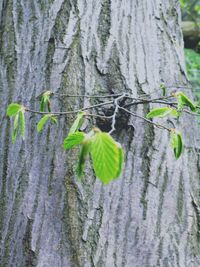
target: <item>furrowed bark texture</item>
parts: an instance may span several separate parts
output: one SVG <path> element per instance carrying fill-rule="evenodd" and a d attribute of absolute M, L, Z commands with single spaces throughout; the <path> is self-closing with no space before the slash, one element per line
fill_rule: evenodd
<path fill-rule="evenodd" d="M 88 163 L 83 180 L 78 182 L 75 173 L 78 151 L 63 152 L 62 143 L 73 120 L 73 116 L 61 117 L 57 126 L 48 124 L 40 135 L 36 133 L 36 124 L 41 116 L 26 114 L 26 137 L 23 143 L 19 137 L 15 146 L 11 141 L 11 121 L 5 116 L 7 105 L 12 102 L 20 102 L 33 109 L 39 109 L 38 95 L 45 90 L 67 94 L 106 94 L 127 92 L 135 96 L 152 93 L 163 81 L 167 85 L 183 84 L 186 82 L 179 8 L 178 0 L 43 0 L 0 0 L 0 121 L 1 125 L 0 136 L 0 267 L 31 267 L 93 267 L 151 267 L 156 266 L 169 267 L 200 267 L 200 215 L 199 186 L 199 153 L 193 118 L 184 116 L 177 126 L 182 131 L 186 143 L 183 157 L 175 162 L 169 143 L 168 133 L 145 124 L 142 120 L 120 114 L 114 136 L 123 145 L 125 152 L 125 165 L 122 177 L 105 187 L 95 177 Z M 98 103 L 100 100 L 69 98 L 64 97 L 53 99 L 52 110 L 71 110 Z M 131 109 L 144 116 L 152 106 L 146 105 Z M 109 131 L 110 126 L 108 122 L 97 121 L 97 126 Z M 110 106 L 92 112 L 110 113 Z M 96 123 L 94 119 L 85 124 L 85 129 Z"/>

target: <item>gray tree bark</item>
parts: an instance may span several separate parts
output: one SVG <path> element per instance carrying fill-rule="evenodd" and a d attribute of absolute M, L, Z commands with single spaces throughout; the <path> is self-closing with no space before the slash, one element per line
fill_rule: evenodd
<path fill-rule="evenodd" d="M 177 0 L 41 0 L 0 0 L 0 152 L 0 267 L 28 267 L 102 267 L 156 267 L 196 267 L 200 266 L 200 227 L 199 174 L 200 166 L 197 134 L 193 117 L 186 116 L 178 122 L 178 127 L 183 133 L 185 144 L 184 156 L 176 162 L 169 144 L 169 133 L 153 127 L 136 118 L 120 116 L 114 137 L 121 143 L 125 151 L 125 166 L 121 178 L 104 187 L 95 177 L 88 163 L 85 176 L 79 183 L 75 174 L 77 150 L 67 152 L 63 151 L 62 143 L 73 120 L 70 116 L 60 118 L 58 126 L 47 125 L 41 135 L 36 133 L 36 124 L 41 116 L 26 114 L 27 128 L 24 143 L 19 137 L 15 146 L 11 142 L 11 122 L 5 115 L 7 106 L 10 102 L 20 102 L 33 109 L 39 109 L 37 96 L 44 90 L 68 94 L 95 94 L 128 92 L 136 97 L 140 94 L 158 95 L 153 90 L 158 89 L 161 82 L 171 85 L 186 84 L 182 34 L 180 28 L 180 8 Z M 99 102 L 92 99 L 63 98 L 53 100 L 53 110 L 71 110 Z M 144 105 L 133 110 L 141 115 L 145 115 L 152 106 Z M 106 130 L 110 126 L 97 122 Z M 108 107 L 97 112 L 109 112 Z"/>

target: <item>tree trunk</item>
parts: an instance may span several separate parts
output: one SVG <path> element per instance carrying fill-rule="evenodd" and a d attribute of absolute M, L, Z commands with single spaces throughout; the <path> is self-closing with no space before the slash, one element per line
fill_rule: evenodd
<path fill-rule="evenodd" d="M 0 120 L 1 124 L 0 139 L 0 193 L 0 267 L 28 267 L 93 267 L 151 267 L 155 266 L 170 267 L 200 267 L 200 244 L 199 155 L 197 133 L 193 118 L 185 115 L 178 124 L 178 128 L 183 132 L 185 148 L 183 157 L 175 162 L 169 143 L 168 133 L 146 124 L 139 118 L 127 117 L 120 113 L 114 137 L 123 145 L 125 152 L 125 164 L 122 176 L 106 186 L 96 179 L 88 162 L 83 181 L 78 181 L 75 172 L 78 150 L 67 152 L 63 151 L 62 143 L 73 120 L 72 116 L 60 117 L 58 126 L 48 124 L 41 134 L 36 133 L 36 124 L 41 116 L 26 114 L 26 137 L 24 142 L 19 138 L 14 146 L 11 141 L 11 123 L 5 114 L 8 103 L 19 102 L 33 109 L 39 109 L 38 96 L 42 91 L 47 90 L 63 94 L 104 94 L 127 92 L 136 97 L 140 94 L 156 96 L 162 92 L 154 92 L 163 81 L 167 86 L 186 84 L 179 5 L 177 0 L 86 0 L 51 0 L 45 1 L 27 0 L 0 0 Z M 54 98 L 52 110 L 72 110 L 98 103 L 98 99 Z M 147 104 L 133 109 L 137 113 L 144 116 L 152 106 Z M 92 119 L 90 123 L 98 126 L 105 130 L 110 128 L 110 124 Z M 96 110 L 99 114 L 109 112 L 112 107 Z M 91 126 L 87 122 L 86 131 Z"/>

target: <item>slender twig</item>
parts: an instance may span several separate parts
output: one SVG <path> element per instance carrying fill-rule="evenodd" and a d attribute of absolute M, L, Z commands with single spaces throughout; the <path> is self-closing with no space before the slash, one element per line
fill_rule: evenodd
<path fill-rule="evenodd" d="M 173 96 L 169 96 L 165 97 L 152 99 L 138 99 L 140 100 L 139 102 L 137 98 L 132 98 L 132 99 L 136 100 L 132 102 L 125 105 L 124 107 L 128 107 L 134 105 L 144 104 L 153 103 L 159 103 L 163 104 L 170 105 L 176 104 L 176 102 L 168 102 L 163 100 L 165 100 L 173 98 Z M 127 98 L 129 98 L 128 96 Z"/>
<path fill-rule="evenodd" d="M 87 110 L 98 107 L 111 104 L 115 101 L 112 100 L 110 101 L 109 101 L 98 104 L 87 107 L 85 107 L 81 109 L 72 111 L 60 112 L 44 112 L 33 110 L 30 109 L 25 107 L 25 111 L 32 113 L 43 115 L 47 115 L 46 114 L 59 116 L 60 115 L 75 114 L 79 112 Z"/>
<path fill-rule="evenodd" d="M 200 116 L 200 113 L 191 112 L 191 111 L 184 109 L 183 108 L 183 112 L 184 112 L 191 115 L 196 116 Z"/>
<path fill-rule="evenodd" d="M 182 85 L 184 86 L 176 85 L 168 85 L 170 86 L 166 86 L 165 85 L 166 89 L 174 88 L 174 89 L 178 88 L 176 89 L 180 88 L 190 90 L 194 88 L 192 86 L 188 86 Z M 153 94 L 162 90 L 163 89 L 159 88 L 152 91 L 152 92 L 148 94 L 149 93 L 139 95 L 139 97 L 144 97 L 142 96 L 147 97 L 153 95 Z"/>
<path fill-rule="evenodd" d="M 81 97 L 85 98 L 83 97 L 88 98 L 108 98 L 121 96 L 123 94 L 117 94 L 101 95 L 84 95 L 76 94 L 78 95 L 74 94 L 62 94 L 54 93 L 52 94 L 56 96 L 67 97 L 76 97 L 83 98 Z"/>
<path fill-rule="evenodd" d="M 111 94 L 105 95 L 95 95 L 73 94 L 61 94 L 53 92 L 51 92 L 53 96 L 54 95 L 60 97 L 78 97 L 83 98 L 81 97 L 90 98 L 103 98 L 118 97 L 124 94 L 122 93 Z M 150 93 L 143 94 L 139 94 L 137 100 L 138 100 L 142 97 L 149 97 L 155 93 L 162 90 L 159 88 L 154 90 Z M 178 88 L 187 89 L 189 90 L 193 88 L 192 86 L 178 85 L 169 85 L 171 86 L 166 86 L 166 88 Z M 132 97 L 131 94 L 126 94 L 127 97 Z M 38 95 L 37 98 L 41 96 L 45 91 Z"/>
<path fill-rule="evenodd" d="M 158 128 L 166 130 L 170 132 L 171 130 L 171 129 L 159 124 L 155 123 L 148 119 L 142 116 L 128 110 L 120 106 L 119 105 L 119 109 L 123 110 L 129 114 L 133 116 L 137 117 L 149 123 L 150 124 L 151 124 Z"/>
<path fill-rule="evenodd" d="M 112 122 L 111 129 L 109 133 L 110 134 L 116 130 L 115 127 L 116 121 L 116 117 L 120 106 L 118 105 L 118 101 L 123 98 L 124 98 L 126 94 L 124 92 L 124 94 L 120 96 L 114 100 L 115 109 L 113 114 L 112 117 Z"/>
<path fill-rule="evenodd" d="M 113 117 L 113 115 L 109 116 L 99 115 L 98 114 L 86 113 L 85 116 L 94 117 L 105 119 L 112 119 Z"/>
<path fill-rule="evenodd" d="M 188 86 L 182 85 L 183 86 L 179 85 L 171 85 L 166 87 L 167 88 L 172 88 L 177 89 L 175 88 L 182 89 L 188 89 L 189 90 L 193 88 L 192 86 Z"/>

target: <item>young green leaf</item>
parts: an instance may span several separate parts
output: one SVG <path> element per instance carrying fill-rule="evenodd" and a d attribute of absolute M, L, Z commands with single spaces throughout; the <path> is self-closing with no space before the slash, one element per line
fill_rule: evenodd
<path fill-rule="evenodd" d="M 55 124 L 59 123 L 58 122 L 56 117 L 54 116 L 50 116 L 51 121 Z"/>
<path fill-rule="evenodd" d="M 86 113 L 84 112 L 79 112 L 76 119 L 71 127 L 69 131 L 69 134 L 73 134 L 74 133 L 80 128 L 84 121 L 84 117 Z"/>
<path fill-rule="evenodd" d="M 81 132 L 74 132 L 76 133 L 72 133 L 67 136 L 64 140 L 64 148 L 66 149 L 70 149 L 74 147 L 75 146 L 80 145 L 83 141 L 86 135 L 85 133 Z"/>
<path fill-rule="evenodd" d="M 180 116 L 180 112 L 178 112 L 175 108 L 171 108 L 171 113 L 169 114 L 173 117 L 178 118 Z"/>
<path fill-rule="evenodd" d="M 43 128 L 46 123 L 50 117 L 50 115 L 46 114 L 48 115 L 46 115 L 40 119 L 40 120 L 37 125 L 37 130 L 38 132 L 42 131 Z"/>
<path fill-rule="evenodd" d="M 18 128 L 19 114 L 19 113 L 17 113 L 14 118 L 13 130 L 14 128 L 15 130 Z"/>
<path fill-rule="evenodd" d="M 172 108 L 166 107 L 162 107 L 164 108 L 155 108 L 150 111 L 147 115 L 146 118 L 147 118 L 150 119 L 148 118 L 160 117 L 160 118 L 164 117 L 168 115 L 172 112 Z"/>
<path fill-rule="evenodd" d="M 18 124 L 19 118 L 19 114 L 18 112 L 15 116 L 13 125 L 12 136 L 12 140 L 13 144 L 15 144 L 17 136 L 18 130 Z"/>
<path fill-rule="evenodd" d="M 163 96 L 166 96 L 166 87 L 164 83 L 163 83 L 161 84 L 160 85 L 161 90 L 162 88 Z"/>
<path fill-rule="evenodd" d="M 123 160 L 123 156 L 122 151 L 123 150 L 119 149 L 119 146 L 115 141 L 109 134 L 98 131 L 92 139 L 91 148 L 91 153 L 93 164 L 93 166 L 96 176 L 100 178 L 103 183 L 106 184 L 110 182 L 111 180 L 116 178 L 120 175 L 122 168 Z"/>
<path fill-rule="evenodd" d="M 176 160 L 177 159 L 181 156 L 183 149 L 183 144 L 182 137 L 180 132 L 174 129 L 172 129 L 171 134 L 171 145 L 173 149 Z"/>
<path fill-rule="evenodd" d="M 47 94 L 46 96 L 45 93 L 43 97 L 44 99 L 44 110 L 47 106 L 48 111 L 51 112 L 50 96 L 50 95 Z"/>
<path fill-rule="evenodd" d="M 20 109 L 22 109 L 23 106 L 19 104 L 15 103 L 12 103 L 8 106 L 7 111 L 7 115 L 10 117 L 14 116 L 18 113 Z"/>
<path fill-rule="evenodd" d="M 182 92 L 178 92 L 173 95 L 177 98 L 178 102 L 178 109 L 180 110 L 182 109 L 184 105 L 189 107 L 191 110 L 191 111 L 195 112 L 196 111 L 196 107 L 194 103 L 183 93 Z"/>
<path fill-rule="evenodd" d="M 45 110 L 44 98 L 42 95 L 40 102 L 40 111 L 42 112 L 46 111 Z"/>
<path fill-rule="evenodd" d="M 47 102 L 47 107 L 49 112 L 51 112 L 51 103 L 49 99 Z"/>
<path fill-rule="evenodd" d="M 14 129 L 12 131 L 12 141 L 14 145 L 16 142 L 17 135 L 18 129 L 18 128 Z"/>
<path fill-rule="evenodd" d="M 43 96 L 48 96 L 49 97 L 53 95 L 53 92 L 49 90 L 47 92 L 46 90 L 43 94 Z"/>
<path fill-rule="evenodd" d="M 22 139 L 24 140 L 25 132 L 25 120 L 24 111 L 22 110 L 20 110 L 19 113 L 20 127 Z"/>
<path fill-rule="evenodd" d="M 45 112 L 47 106 L 48 111 L 51 112 L 50 96 L 53 94 L 51 91 L 47 91 L 43 93 L 41 97 L 40 104 L 40 110 L 41 112 Z"/>
<path fill-rule="evenodd" d="M 81 178 L 84 172 L 84 168 L 87 157 L 90 151 L 91 144 L 90 142 L 86 142 L 81 146 L 81 150 L 80 151 L 78 163 L 76 171 L 79 179 Z"/>

